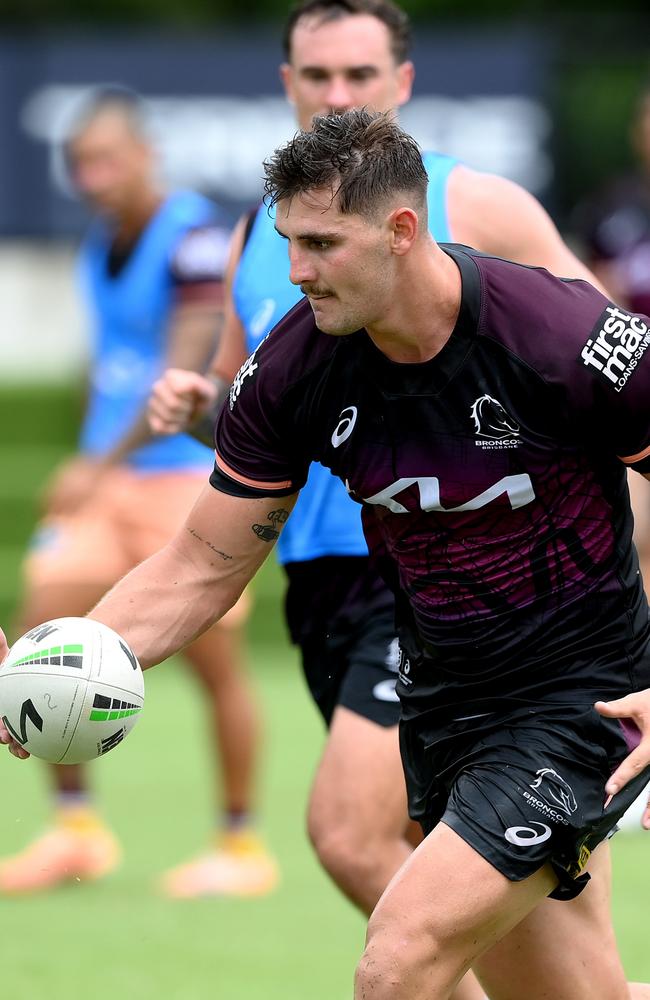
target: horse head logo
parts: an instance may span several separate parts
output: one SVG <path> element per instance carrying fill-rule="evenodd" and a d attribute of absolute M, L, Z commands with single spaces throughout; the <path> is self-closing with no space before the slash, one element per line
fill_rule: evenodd
<path fill-rule="evenodd" d="M 478 398 L 474 403 L 471 409 L 471 416 L 473 417 L 477 436 L 497 440 L 514 437 L 519 434 L 520 427 L 506 412 L 501 404 L 494 398 L 486 394 Z"/>
<path fill-rule="evenodd" d="M 538 769 L 536 780 L 530 785 L 547 804 L 558 806 L 569 816 L 577 810 L 577 804 L 574 793 L 570 786 L 555 770 L 548 768 Z"/>

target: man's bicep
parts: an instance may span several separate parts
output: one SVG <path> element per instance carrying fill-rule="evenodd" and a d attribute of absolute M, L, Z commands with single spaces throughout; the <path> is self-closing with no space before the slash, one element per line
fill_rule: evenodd
<path fill-rule="evenodd" d="M 297 495 L 277 497 L 271 496 L 237 496 L 223 492 L 208 483 L 199 496 L 174 542 L 177 553 L 200 568 L 209 582 L 229 580 L 234 594 L 250 580 L 273 547 L 296 501 Z"/>

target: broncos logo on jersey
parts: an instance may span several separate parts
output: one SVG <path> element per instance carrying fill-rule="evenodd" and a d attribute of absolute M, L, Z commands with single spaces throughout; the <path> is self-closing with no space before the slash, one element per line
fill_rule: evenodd
<path fill-rule="evenodd" d="M 501 404 L 491 396 L 486 394 L 476 399 L 471 409 L 471 415 L 474 419 L 476 435 L 495 440 L 510 438 L 519 434 L 520 427 L 506 412 Z"/>
<path fill-rule="evenodd" d="M 538 794 L 547 804 L 558 806 L 569 816 L 577 810 L 577 803 L 571 786 L 555 770 L 548 768 L 542 768 L 537 771 L 537 778 L 529 787 L 535 790 Z"/>

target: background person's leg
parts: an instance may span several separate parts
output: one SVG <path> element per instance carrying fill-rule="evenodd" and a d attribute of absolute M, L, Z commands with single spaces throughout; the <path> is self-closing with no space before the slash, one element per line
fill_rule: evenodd
<path fill-rule="evenodd" d="M 94 880 L 111 872 L 121 861 L 121 850 L 115 837 L 96 813 L 89 786 L 87 768 L 81 765 L 49 765 L 53 788 L 54 823 L 16 855 L 3 859 L 0 863 L 0 892 L 15 894 L 43 891 L 71 880 Z M 36 582 L 28 588 L 18 622 L 17 631 L 22 634 L 40 623 L 58 617 L 84 615 L 104 593 L 109 584 Z"/>
<path fill-rule="evenodd" d="M 308 830 L 321 863 L 344 894 L 368 915 L 372 912 L 389 882 L 412 853 L 413 847 L 407 838 L 413 829 L 407 817 L 406 792 L 398 745 L 397 726 L 384 727 L 340 706 L 335 711 L 327 743 L 313 785 L 308 815 Z M 481 1000 L 484 994 L 469 972 L 453 993 L 454 1000 Z"/>
<path fill-rule="evenodd" d="M 236 606 L 228 616 L 185 650 L 188 662 L 204 691 L 209 718 L 210 736 L 218 779 L 215 794 L 215 825 L 214 842 L 206 852 L 168 872 L 162 877 L 162 888 L 168 895 L 185 898 L 204 895 L 236 895 L 249 896 L 265 894 L 276 887 L 279 877 L 277 866 L 256 829 L 256 767 L 259 755 L 261 720 L 252 689 L 247 677 L 242 648 L 242 631 L 247 600 L 243 596 L 240 610 Z"/>

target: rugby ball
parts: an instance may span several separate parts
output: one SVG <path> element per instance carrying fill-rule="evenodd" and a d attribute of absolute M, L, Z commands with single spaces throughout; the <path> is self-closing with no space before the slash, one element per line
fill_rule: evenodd
<path fill-rule="evenodd" d="M 0 669 L 0 717 L 13 738 L 30 753 L 52 763 L 81 763 L 102 756 L 119 744 L 135 725 L 143 708 L 144 696 L 143 674 L 136 657 L 126 642 L 108 626 L 87 618 L 65 617 L 49 621 L 31 629 L 14 644 Z"/>

